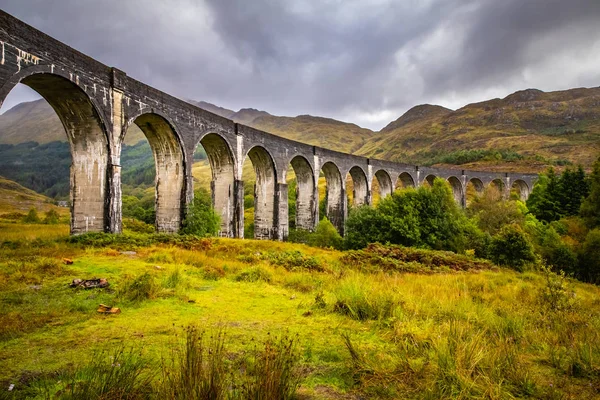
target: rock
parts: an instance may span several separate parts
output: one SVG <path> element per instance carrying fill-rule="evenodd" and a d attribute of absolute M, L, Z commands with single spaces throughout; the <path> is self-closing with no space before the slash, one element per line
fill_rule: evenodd
<path fill-rule="evenodd" d="M 74 279 L 70 285 L 73 288 L 77 287 L 81 287 L 85 289 L 102 288 L 106 288 L 110 285 L 108 281 L 104 278 L 96 278 L 87 280 L 78 279 Z"/>
<path fill-rule="evenodd" d="M 29 288 L 38 291 L 36 290 L 41 290 L 42 288 L 42 286 L 40 285 L 29 285 Z"/>
<path fill-rule="evenodd" d="M 63 258 L 63 263 L 66 265 L 71 265 L 73 264 L 73 260 L 67 258 Z"/>
<path fill-rule="evenodd" d="M 155 264 L 154 269 L 158 270 L 162 270 L 162 267 L 158 265 L 156 265 Z"/>
<path fill-rule="evenodd" d="M 127 255 L 132 256 L 138 254 L 134 251 L 121 251 L 120 254 L 125 255 Z"/>
<path fill-rule="evenodd" d="M 109 306 L 102 304 L 100 304 L 98 309 L 97 310 L 98 313 L 109 314 L 118 314 L 122 311 L 118 308 Z"/>
<path fill-rule="evenodd" d="M 292 300 L 296 299 L 296 295 L 292 295 L 290 298 L 290 300 Z"/>

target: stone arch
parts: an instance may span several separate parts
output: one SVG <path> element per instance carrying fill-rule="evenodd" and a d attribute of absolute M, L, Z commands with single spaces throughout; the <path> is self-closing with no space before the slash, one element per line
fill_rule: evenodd
<path fill-rule="evenodd" d="M 155 206 L 156 214 L 155 227 L 158 232 L 173 233 L 178 231 L 181 225 L 185 204 L 185 164 L 184 153 L 180 138 L 174 126 L 166 117 L 155 112 L 148 112 L 130 119 L 122 134 L 124 139 L 128 127 L 135 123 L 145 135 L 153 152 L 156 173 L 155 182 Z"/>
<path fill-rule="evenodd" d="M 458 204 L 462 206 L 464 203 L 464 195 L 463 186 L 461 182 L 458 178 L 454 176 L 451 176 L 447 178 L 447 179 L 452 189 L 454 199 Z"/>
<path fill-rule="evenodd" d="M 406 172 L 402 172 L 399 176 L 396 182 L 396 189 L 404 188 L 415 187 L 415 181 L 410 173 Z"/>
<path fill-rule="evenodd" d="M 391 177 L 387 171 L 383 170 L 379 170 L 375 172 L 374 176 L 379 186 L 380 190 L 380 195 L 381 199 L 382 199 L 392 194 L 394 188 Z"/>
<path fill-rule="evenodd" d="M 518 179 L 513 182 L 513 183 L 511 188 L 517 191 L 520 200 L 525 201 L 529 197 L 530 191 L 529 185 L 528 185 L 524 180 Z"/>
<path fill-rule="evenodd" d="M 4 101 L 9 92 L 20 82 L 35 91 L 47 101 L 57 114 L 65 130 L 70 147 L 72 161 L 70 172 L 71 234 L 109 230 L 110 223 L 107 207 L 108 186 L 107 182 L 110 152 L 106 126 L 99 106 L 83 89 L 63 75 L 41 71 L 36 68 L 29 68 L 14 76 L 0 90 L 0 101 Z"/>
<path fill-rule="evenodd" d="M 325 207 L 326 216 L 342 235 L 345 221 L 345 210 L 344 206 L 345 198 L 342 177 L 339 169 L 335 163 L 329 161 L 323 164 L 321 168 L 325 176 L 326 184 L 326 209 Z"/>
<path fill-rule="evenodd" d="M 247 156 L 250 160 L 253 166 L 256 176 L 256 181 L 254 189 L 254 237 L 257 239 L 273 239 L 276 224 L 275 191 L 277 180 L 277 172 L 273 157 L 264 147 L 258 146 L 254 146 L 247 152 Z"/>
<path fill-rule="evenodd" d="M 434 180 L 438 177 L 434 176 L 436 175 L 430 174 L 428 175 L 427 175 L 423 181 L 423 184 L 426 184 L 430 186 L 433 186 Z"/>
<path fill-rule="evenodd" d="M 211 170 L 211 184 L 210 184 L 212 199 L 212 203 L 215 210 L 220 216 L 221 224 L 219 235 L 225 237 L 233 237 L 235 230 L 235 223 L 234 219 L 235 209 L 235 163 L 232 149 L 226 139 L 217 133 L 206 133 L 196 145 L 196 149 L 200 144 L 205 151 Z"/>
<path fill-rule="evenodd" d="M 504 190 L 505 185 L 503 180 L 499 178 L 496 178 L 489 183 L 489 186 L 494 186 L 498 189 L 501 194 L 505 191 Z"/>
<path fill-rule="evenodd" d="M 352 179 L 353 187 L 353 206 L 360 206 L 369 203 L 368 194 L 369 191 L 366 173 L 359 166 L 354 166 L 348 171 Z"/>
<path fill-rule="evenodd" d="M 468 183 L 468 185 L 472 185 L 472 186 L 477 193 L 482 193 L 484 190 L 484 185 L 481 179 L 477 178 L 471 178 Z"/>
<path fill-rule="evenodd" d="M 313 169 L 308 161 L 305 157 L 298 155 L 293 158 L 290 162 L 296 176 L 297 185 L 296 188 L 296 202 L 295 225 L 297 229 L 314 230 L 316 217 L 316 210 L 315 187 L 316 189 L 315 177 Z"/>

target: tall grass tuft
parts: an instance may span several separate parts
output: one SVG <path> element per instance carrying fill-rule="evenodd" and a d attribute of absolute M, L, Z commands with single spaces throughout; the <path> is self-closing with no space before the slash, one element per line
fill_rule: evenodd
<path fill-rule="evenodd" d="M 285 400 L 294 398 L 300 383 L 300 376 L 296 367 L 300 356 L 297 344 L 298 338 L 285 335 L 278 338 L 269 338 L 264 344 L 264 348 L 259 351 L 255 351 L 253 360 L 247 368 L 235 393 L 236 398 L 247 399 L 278 399 Z"/>
<path fill-rule="evenodd" d="M 344 279 L 334 290 L 336 300 L 333 308 L 334 312 L 345 315 L 357 320 L 381 320 L 393 317 L 396 309 L 400 306 L 402 302 L 398 294 L 391 289 L 380 286 L 375 287 L 366 283 L 355 277 Z"/>
<path fill-rule="evenodd" d="M 123 347 L 119 347 L 112 352 L 101 352 L 93 356 L 89 364 L 64 377 L 60 382 L 65 382 L 66 386 L 53 395 L 46 393 L 46 398 L 59 398 L 67 400 L 92 399 L 115 400 L 133 400 L 149 398 L 151 394 L 151 383 L 154 377 L 150 369 L 138 350 L 128 350 Z"/>
<path fill-rule="evenodd" d="M 180 348 L 176 349 L 171 359 L 163 363 L 162 374 L 162 385 L 159 390 L 161 399 L 188 400 L 200 399 L 215 400 L 225 399 L 228 392 L 228 370 L 225 359 L 224 342 L 225 336 L 223 332 L 219 332 L 206 341 L 204 332 L 200 331 L 195 327 L 187 327 L 185 334 L 185 342 Z"/>
<path fill-rule="evenodd" d="M 155 281 L 153 276 L 148 273 L 144 273 L 136 278 L 132 281 L 125 284 L 125 285 L 118 293 L 119 297 L 132 302 L 140 302 L 144 300 L 155 298 L 159 292 L 159 288 Z"/>

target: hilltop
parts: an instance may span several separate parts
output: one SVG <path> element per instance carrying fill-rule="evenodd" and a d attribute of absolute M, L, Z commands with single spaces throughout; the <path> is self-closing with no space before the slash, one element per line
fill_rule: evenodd
<path fill-rule="evenodd" d="M 26 188 L 15 182 L 0 176 L 0 209 L 2 213 L 17 212 L 26 213 L 29 209 L 34 208 L 40 211 L 46 211 L 53 209 L 60 211 L 64 213 L 68 212 L 68 208 L 60 208 L 53 205 L 54 201 L 50 198 L 43 195 L 39 194 L 32 190 Z"/>
<path fill-rule="evenodd" d="M 600 88 L 578 89 L 545 93 L 539 90 L 531 89 L 516 92 L 502 99 L 496 99 L 467 105 L 455 111 L 432 105 L 416 106 L 380 131 L 371 142 L 359 149 L 357 153 L 381 158 L 418 164 L 462 164 L 465 168 L 494 170 L 539 172 L 549 165 L 582 164 L 588 168 L 600 153 Z M 466 150 L 478 150 L 470 154 L 464 154 Z"/>

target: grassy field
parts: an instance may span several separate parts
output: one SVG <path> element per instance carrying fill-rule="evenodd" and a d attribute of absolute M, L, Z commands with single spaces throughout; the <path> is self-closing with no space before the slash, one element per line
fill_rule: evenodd
<path fill-rule="evenodd" d="M 306 399 L 412 398 L 508 399 L 512 398 L 589 399 L 600 397 L 600 288 L 542 272 L 519 273 L 466 257 L 440 252 L 408 251 L 411 261 L 398 262 L 379 252 L 377 247 L 359 252 L 340 252 L 287 243 L 225 239 L 182 239 L 128 234 L 120 238 L 104 235 L 68 240 L 68 226 L 0 224 L 0 399 L 65 395 L 73 386 L 68 379 L 96 362 L 116 369 L 119 350 L 134 349 L 148 391 L 158 392 L 164 379 L 165 362 L 185 337 L 186 327 L 193 326 L 206 331 L 207 337 L 222 337 L 223 357 L 218 361 L 238 375 L 237 363 L 275 337 L 292 341 L 293 370 L 300 383 L 295 396 Z M 109 289 L 71 289 L 68 283 L 75 279 L 107 278 Z M 121 314 L 105 315 L 95 312 L 100 303 L 121 308 Z M 64 258 L 74 261 L 72 265 L 64 265 Z"/>

